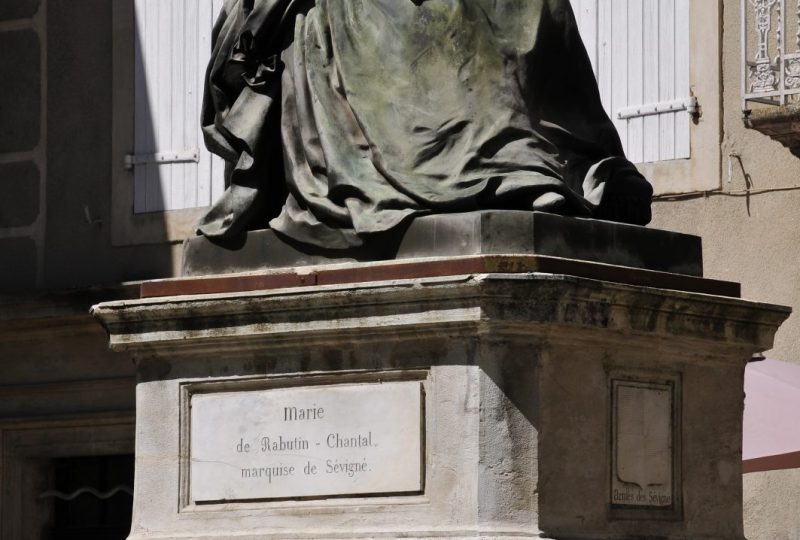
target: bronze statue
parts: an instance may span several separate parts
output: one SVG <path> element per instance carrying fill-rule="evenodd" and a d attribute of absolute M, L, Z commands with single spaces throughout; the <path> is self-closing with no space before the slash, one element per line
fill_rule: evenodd
<path fill-rule="evenodd" d="M 228 0 L 215 28 L 213 56 L 207 74 L 203 127 L 208 148 L 228 161 L 227 191 L 201 222 L 198 231 L 210 237 L 225 237 L 245 230 L 269 227 L 295 241 L 334 250 L 360 246 L 369 238 L 394 229 L 415 216 L 486 209 L 529 209 L 638 224 L 649 223 L 652 188 L 624 156 L 618 135 L 602 107 L 596 82 L 568 0 Z"/>

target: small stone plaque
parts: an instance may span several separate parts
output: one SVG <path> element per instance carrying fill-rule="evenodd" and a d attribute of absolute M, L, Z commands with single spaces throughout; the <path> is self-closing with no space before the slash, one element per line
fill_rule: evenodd
<path fill-rule="evenodd" d="M 423 490 L 423 390 L 421 381 L 318 386 L 201 394 L 194 394 L 191 399 L 190 472 L 191 501 L 198 503 L 251 500 L 418 493 Z"/>
<path fill-rule="evenodd" d="M 674 464 L 673 417 L 673 385 L 655 383 L 614 380 L 612 393 L 613 429 L 611 504 L 617 507 L 641 507 L 653 509 L 671 509 L 673 505 L 673 468 Z"/>

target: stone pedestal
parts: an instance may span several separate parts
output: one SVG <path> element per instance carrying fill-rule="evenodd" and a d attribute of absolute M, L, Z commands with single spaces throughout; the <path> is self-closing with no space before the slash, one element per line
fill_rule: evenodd
<path fill-rule="evenodd" d="M 112 349 L 131 351 L 139 369 L 133 539 L 499 538 L 606 539 L 611 538 L 742 539 L 741 434 L 744 365 L 753 353 L 767 349 L 789 309 L 722 296 L 674 290 L 640 284 L 635 272 L 618 268 L 613 281 L 538 271 L 534 259 L 514 259 L 467 272 L 452 259 L 430 267 L 412 259 L 403 272 L 367 271 L 357 264 L 329 269 L 341 279 L 262 291 L 246 284 L 287 283 L 253 274 L 230 278 L 212 294 L 184 294 L 102 304 L 92 310 L 109 332 Z M 150 290 L 152 295 L 205 290 L 178 280 Z M 706 280 L 693 278 L 690 288 L 701 291 Z"/>

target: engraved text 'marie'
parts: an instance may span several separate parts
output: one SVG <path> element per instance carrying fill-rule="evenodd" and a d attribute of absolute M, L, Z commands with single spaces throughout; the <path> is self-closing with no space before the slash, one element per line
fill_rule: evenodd
<path fill-rule="evenodd" d="M 314 404 L 311 408 L 302 408 L 291 406 L 283 408 L 283 419 L 285 422 L 294 421 L 320 420 L 325 418 L 325 409 Z"/>

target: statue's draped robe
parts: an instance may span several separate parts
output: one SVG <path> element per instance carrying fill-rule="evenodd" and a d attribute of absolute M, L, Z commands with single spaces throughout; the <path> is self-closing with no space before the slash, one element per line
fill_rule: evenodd
<path fill-rule="evenodd" d="M 215 28 L 213 57 L 208 72 L 202 123 L 208 147 L 228 161 L 227 192 L 200 223 L 199 231 L 209 236 L 222 236 L 267 225 L 294 240 L 336 250 L 360 245 L 370 235 L 391 230 L 411 216 L 482 209 L 529 209 L 544 193 L 563 195 L 561 213 L 636 222 L 649 220 L 650 187 L 623 156 L 619 137 L 603 109 L 593 74 L 567 0 L 228 0 Z M 636 188 L 624 204 L 600 204 L 616 183 Z"/>

